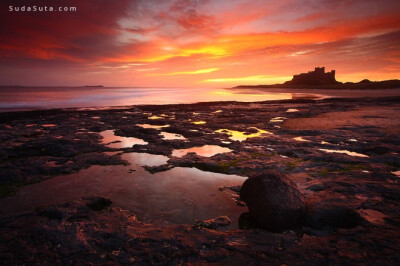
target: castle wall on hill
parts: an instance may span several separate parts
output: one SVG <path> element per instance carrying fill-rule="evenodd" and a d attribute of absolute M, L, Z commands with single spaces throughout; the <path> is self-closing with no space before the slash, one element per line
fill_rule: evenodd
<path fill-rule="evenodd" d="M 333 70 L 329 72 L 325 72 L 325 67 L 315 67 L 314 71 L 310 71 L 307 73 L 303 73 L 296 75 L 293 76 L 292 80 L 285 83 L 285 84 L 300 85 L 327 85 L 336 84 L 338 83 L 335 78 L 335 70 Z"/>

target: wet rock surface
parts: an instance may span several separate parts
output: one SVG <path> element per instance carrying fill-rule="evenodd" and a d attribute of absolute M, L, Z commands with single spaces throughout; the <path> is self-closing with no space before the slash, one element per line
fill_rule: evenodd
<path fill-rule="evenodd" d="M 87 204 L 86 202 L 86 206 L 95 211 L 101 211 L 105 209 L 111 205 L 112 203 L 113 202 L 109 199 L 104 197 L 99 196 L 96 196 L 92 197 L 86 198 Z"/>
<path fill-rule="evenodd" d="M 94 211 L 87 207 L 84 199 L 53 206 L 60 214 L 61 219 L 43 216 L 41 210 L 1 219 L 0 224 L 0 265 L 41 263 L 54 264 L 168 264 L 203 264 L 207 263 L 226 264 L 258 264 L 262 263 L 283 264 L 328 264 L 333 262 L 343 264 L 364 264 L 372 261 L 378 264 L 395 264 L 399 260 L 397 240 L 387 234 L 373 234 L 373 228 L 364 228 L 342 229 L 327 236 L 303 235 L 289 230 L 279 234 L 256 229 L 223 232 L 184 225 L 157 227 L 137 221 L 136 217 L 130 212 L 111 207 L 101 212 Z"/>
<path fill-rule="evenodd" d="M 331 229 L 344 228 L 353 228 L 361 224 L 363 220 L 359 213 L 352 209 L 346 207 L 340 206 L 335 206 L 335 207 L 319 209 L 308 213 L 308 219 L 306 224 L 312 228 L 321 230 L 322 229 L 328 229 L 325 227 L 330 227 Z"/>
<path fill-rule="evenodd" d="M 398 173 L 400 166 L 399 113 L 400 97 L 387 98 L 298 100 L 253 103 L 223 102 L 158 106 L 152 105 L 100 110 L 78 110 L 72 109 L 6 113 L 0 113 L 0 197 L 10 197 L 21 187 L 57 176 L 61 177 L 97 165 L 128 165 L 120 154 L 134 152 L 167 155 L 169 159 L 164 165 L 142 167 L 153 174 L 179 167 L 191 167 L 210 172 L 251 176 L 270 170 L 284 174 L 304 196 L 307 209 L 306 219 L 302 227 L 277 233 L 256 229 L 255 219 L 249 214 L 243 214 L 239 220 L 245 230 L 227 231 L 194 228 L 190 225 L 170 225 L 161 227 L 153 224 L 144 224 L 134 218 L 134 210 L 130 213 L 119 210 L 114 204 L 96 212 L 88 208 L 86 199 L 58 205 L 52 202 L 38 210 L 32 209 L 18 215 L 0 212 L 0 264 L 45 263 L 57 264 L 61 262 L 69 264 L 89 263 L 188 264 L 213 262 L 219 264 L 256 264 L 262 262 L 286 264 L 308 263 L 367 264 L 399 264 L 400 189 Z M 149 144 L 122 148 L 113 148 L 102 142 L 101 132 L 112 129 L 117 136 L 139 138 Z M 233 150 L 207 157 L 189 153 L 179 158 L 172 156 L 174 150 L 204 146 L 215 145 Z M 256 133 L 256 128 L 271 132 L 237 142 L 230 134 L 215 131 L 226 129 L 250 136 Z M 227 193 L 238 204 L 244 204 L 238 194 L 239 186 L 215 188 L 211 193 Z M 159 129 L 139 127 L 139 123 L 163 126 L 162 131 L 182 135 L 185 140 L 163 138 Z M 276 117 L 284 117 L 283 121 L 270 122 Z M 364 156 L 353 156 L 342 151 L 353 152 Z M 191 121 L 206 121 L 206 124 L 195 124 Z M 300 137 L 308 141 L 297 141 L 295 137 Z M 296 108 L 298 112 L 285 112 Z M 162 117 L 154 120 L 150 116 Z"/>
<path fill-rule="evenodd" d="M 203 221 L 196 221 L 194 227 L 199 228 L 216 229 L 219 227 L 225 227 L 232 223 L 228 216 L 219 216 L 221 217 L 216 217 L 216 218 Z"/>
<path fill-rule="evenodd" d="M 240 198 L 245 201 L 249 209 L 250 215 L 255 221 L 259 228 L 274 232 L 281 232 L 288 229 L 293 229 L 302 225 L 305 212 L 305 207 L 303 195 L 299 191 L 294 183 L 285 176 L 276 171 L 269 171 L 252 176 L 244 182 L 240 191 Z"/>

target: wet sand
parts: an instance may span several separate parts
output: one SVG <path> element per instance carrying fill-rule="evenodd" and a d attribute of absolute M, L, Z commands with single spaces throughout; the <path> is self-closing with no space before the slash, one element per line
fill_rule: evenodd
<path fill-rule="evenodd" d="M 331 112 L 322 114 L 314 117 L 293 119 L 285 121 L 282 126 L 289 129 L 296 130 L 310 130 L 314 129 L 325 130 L 337 129 L 347 127 L 370 127 L 382 131 L 389 132 L 393 134 L 400 134 L 400 110 L 399 106 L 388 107 L 381 106 L 377 107 L 370 107 L 356 108 L 354 110 L 343 112 Z"/>

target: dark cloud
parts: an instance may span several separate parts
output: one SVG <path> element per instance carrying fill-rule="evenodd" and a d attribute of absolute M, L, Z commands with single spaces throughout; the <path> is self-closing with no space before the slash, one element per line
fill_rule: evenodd
<path fill-rule="evenodd" d="M 9 57 L 16 58 L 33 58 L 51 60 L 84 61 L 101 55 L 109 49 L 113 48 L 115 39 L 118 33 L 118 21 L 125 13 L 129 6 L 130 1 L 126 0 L 111 1 L 105 0 L 97 0 L 81 1 L 77 0 L 61 1 L 56 0 L 48 1 L 19 1 L 2 0 L 1 4 L 0 13 L 0 55 L 2 59 Z M 51 6 L 55 7 L 71 6 L 77 8 L 77 12 L 30 12 L 26 11 L 12 12 L 9 11 L 9 6 L 29 7 L 36 6 Z"/>

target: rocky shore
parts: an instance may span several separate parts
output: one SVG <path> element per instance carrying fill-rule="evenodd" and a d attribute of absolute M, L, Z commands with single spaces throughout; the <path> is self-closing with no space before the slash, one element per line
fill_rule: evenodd
<path fill-rule="evenodd" d="M 385 98 L 337 99 L 312 100 L 306 99 L 253 103 L 219 102 L 180 105 L 154 105 L 96 109 L 73 109 L 4 113 L 0 114 L 0 212 L 0 264 L 48 263 L 53 264 L 119 263 L 124 264 L 201 264 L 205 263 L 228 264 L 358 264 L 373 263 L 390 265 L 399 264 L 400 188 L 399 184 L 400 154 L 400 97 Z M 209 217 L 203 221 L 194 221 L 190 224 L 168 224 L 147 223 L 138 219 L 134 209 L 126 211 L 106 195 L 102 198 L 89 195 L 60 203 L 48 202 L 40 206 L 28 205 L 23 211 L 13 207 L 12 200 L 23 187 L 25 194 L 34 183 L 78 173 L 95 165 L 132 167 L 124 156 L 131 153 L 142 153 L 167 156 L 165 162 L 153 165 L 148 162 L 140 168 L 153 175 L 179 168 L 196 168 L 205 172 L 237 175 L 254 180 L 254 185 L 248 185 L 249 191 L 257 191 L 261 183 L 270 182 L 267 187 L 285 191 L 267 199 L 272 202 L 269 206 L 257 205 L 243 190 L 245 186 L 217 186 L 211 193 L 228 193 L 231 201 L 244 209 L 240 217 Z M 104 142 L 106 133 L 111 131 L 117 136 L 116 141 Z M 230 230 L 222 229 L 232 221 L 239 221 L 238 229 Z M 299 216 L 291 223 L 285 223 L 294 210 Z M 130 138 L 140 140 L 139 144 L 121 145 Z M 283 227 L 270 227 L 273 216 Z M 217 151 L 207 155 L 200 153 L 206 150 L 209 154 L 212 147 Z M 138 171 L 131 167 L 127 174 Z"/>

